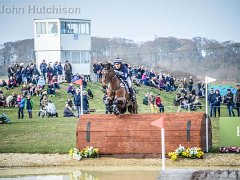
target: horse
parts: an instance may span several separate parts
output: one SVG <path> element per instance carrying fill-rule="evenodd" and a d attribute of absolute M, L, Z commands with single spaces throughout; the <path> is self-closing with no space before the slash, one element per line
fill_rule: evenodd
<path fill-rule="evenodd" d="M 112 104 L 112 109 L 115 115 L 124 114 L 128 108 L 129 113 L 133 114 L 137 114 L 137 101 L 132 102 L 130 95 L 126 89 L 124 84 L 123 83 L 115 73 L 113 68 L 111 64 L 109 63 L 108 63 L 103 66 L 102 75 L 103 75 L 102 80 L 102 84 L 103 88 L 107 87 L 107 91 L 106 91 L 109 101 L 109 105 L 111 106 Z"/>

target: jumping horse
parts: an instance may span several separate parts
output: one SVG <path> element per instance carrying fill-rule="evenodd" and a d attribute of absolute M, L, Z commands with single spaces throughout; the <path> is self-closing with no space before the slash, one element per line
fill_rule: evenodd
<path fill-rule="evenodd" d="M 109 105 L 110 106 L 112 106 L 113 113 L 116 115 L 123 114 L 128 110 L 130 114 L 137 114 L 137 101 L 132 101 L 130 95 L 126 89 L 124 84 L 117 75 L 116 75 L 112 66 L 110 63 L 105 63 L 102 72 L 102 84 L 103 88 L 108 88 L 106 89 Z"/>

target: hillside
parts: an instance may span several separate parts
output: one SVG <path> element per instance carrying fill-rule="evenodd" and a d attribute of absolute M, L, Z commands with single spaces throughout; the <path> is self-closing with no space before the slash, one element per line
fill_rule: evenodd
<path fill-rule="evenodd" d="M 11 119 L 13 123 L 0 125 L 0 129 L 1 135 L 0 139 L 1 143 L 0 149 L 0 153 L 8 152 L 9 153 L 13 152 L 15 153 L 19 152 L 21 153 L 25 152 L 32 153 L 66 153 L 71 148 L 75 146 L 76 130 L 76 126 L 79 118 L 63 118 L 63 112 L 64 106 L 68 96 L 66 92 L 67 84 L 61 84 L 61 90 L 57 92 L 56 97 L 48 97 L 53 101 L 57 108 L 60 117 L 46 118 L 48 117 L 42 118 L 38 117 L 39 107 L 39 97 L 33 96 L 34 103 L 33 114 L 33 119 L 28 119 L 28 115 L 26 110 L 24 110 L 25 115 L 25 119 L 17 119 L 18 108 L 0 108 L 0 113 L 6 113 Z M 87 88 L 90 88 L 93 92 L 94 98 L 89 100 L 90 108 L 95 109 L 97 114 L 102 114 L 106 112 L 102 100 L 103 94 L 101 90 L 101 84 L 89 83 Z M 143 96 L 150 91 L 155 95 L 159 93 L 159 90 L 144 86 L 138 88 L 139 94 L 138 92 L 137 97 L 139 108 L 139 113 L 150 113 L 150 108 L 142 103 Z M 165 108 L 165 112 L 176 112 L 176 107 L 172 105 L 173 100 L 175 93 L 160 92 L 163 103 Z M 212 124 L 213 132 L 213 139 L 214 149 L 218 148 L 219 138 L 219 123 L 213 118 Z M 17 89 L 7 91 L 3 89 L 5 95 L 7 96 L 13 92 L 19 93 L 21 88 L 15 88 Z M 226 115 L 227 111 L 225 108 L 223 115 Z M 204 111 L 204 108 L 199 111 Z M 203 103 L 204 105 L 204 98 Z"/>
<path fill-rule="evenodd" d="M 226 81 L 239 82 L 240 80 L 239 72 L 240 66 L 240 43 L 229 41 L 223 42 L 219 42 L 215 40 L 210 40 L 206 38 L 198 37 L 191 39 L 180 39 L 172 37 L 157 37 L 155 40 L 138 43 L 128 39 L 120 38 L 110 38 L 92 37 L 92 61 L 100 61 L 104 62 L 108 60 L 112 60 L 116 57 L 120 57 L 132 65 L 142 66 L 159 71 L 163 71 L 167 73 L 180 74 L 184 77 L 189 75 L 189 73 L 202 79 L 206 75 L 214 77 L 222 81 Z M 20 41 L 4 43 L 0 51 L 0 73 L 6 74 L 6 65 L 16 62 L 21 62 L 28 63 L 34 60 L 33 38 Z"/>

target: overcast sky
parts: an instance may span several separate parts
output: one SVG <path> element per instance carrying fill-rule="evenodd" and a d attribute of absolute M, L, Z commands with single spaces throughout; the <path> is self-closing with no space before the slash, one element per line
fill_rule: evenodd
<path fill-rule="evenodd" d="M 119 37 L 128 38 L 137 41 L 153 40 L 154 36 L 167 37 L 171 36 L 179 38 L 192 38 L 198 36 L 205 37 L 211 39 L 215 39 L 222 42 L 229 40 L 240 42 L 240 0 L 83 0 L 7 0 L 0 0 L 0 44 L 7 41 L 12 41 L 33 38 L 33 19 L 40 18 L 50 18 L 54 17 L 65 18 L 75 18 L 88 19 L 92 20 L 92 36 L 107 37 Z M 39 8 L 44 6 L 50 8 L 54 5 L 55 7 L 70 8 L 81 8 L 80 14 L 73 14 L 69 13 L 65 14 L 55 14 L 51 13 L 35 14 L 29 11 L 29 6 L 32 7 L 34 6 Z M 25 9 L 19 13 L 2 11 L 13 7 Z"/>

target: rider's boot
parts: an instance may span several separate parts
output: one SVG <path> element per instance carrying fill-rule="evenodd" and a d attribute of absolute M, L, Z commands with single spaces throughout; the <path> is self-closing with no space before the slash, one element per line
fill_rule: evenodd
<path fill-rule="evenodd" d="M 133 91 L 132 87 L 130 88 L 129 89 L 132 101 L 135 102 L 136 100 L 135 93 Z"/>

